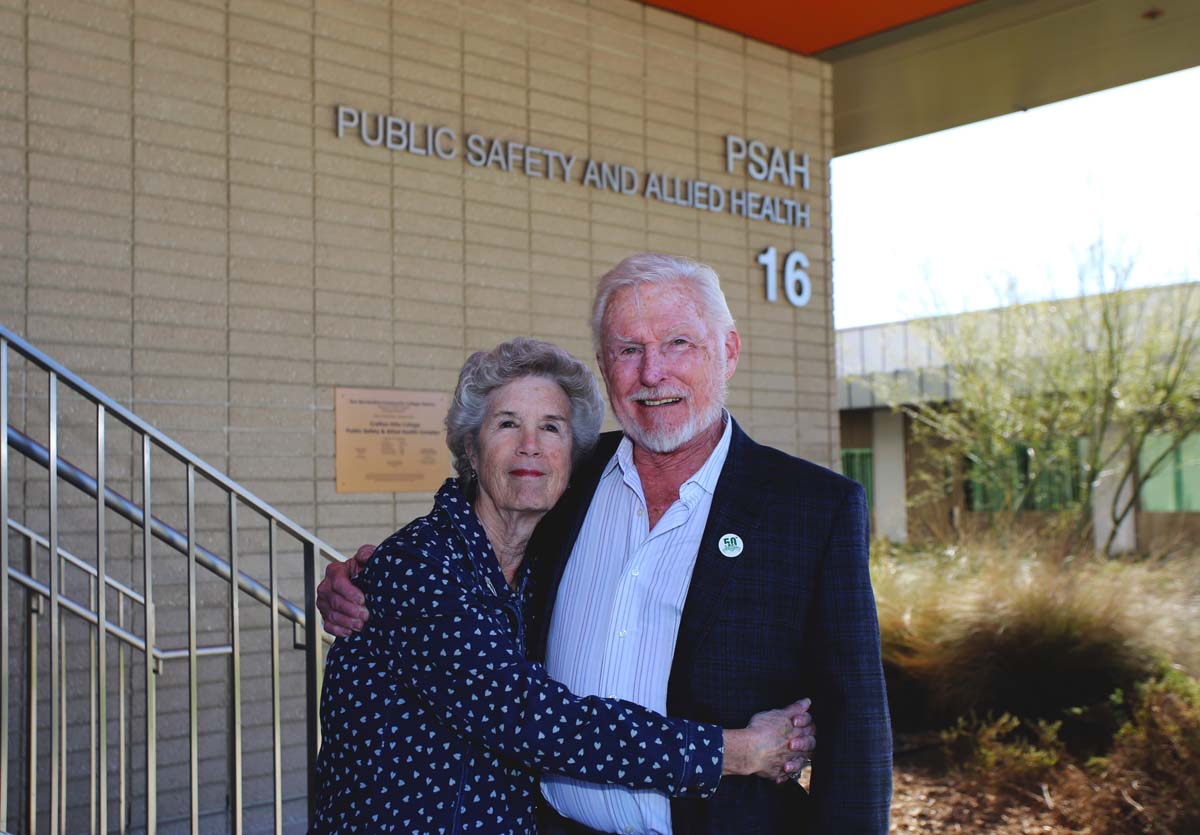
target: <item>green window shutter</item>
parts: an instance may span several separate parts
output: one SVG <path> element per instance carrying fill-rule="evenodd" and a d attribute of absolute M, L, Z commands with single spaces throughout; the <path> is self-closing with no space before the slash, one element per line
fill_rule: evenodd
<path fill-rule="evenodd" d="M 1074 449 L 1068 461 L 1056 461 L 1053 466 L 1040 472 L 1027 501 L 1026 508 L 1041 511 L 1057 511 L 1068 507 L 1079 498 L 1079 484 L 1078 480 L 1079 462 L 1077 453 Z"/>
<path fill-rule="evenodd" d="M 1139 457 L 1139 474 L 1142 478 L 1142 485 L 1140 497 L 1142 510 L 1150 512 L 1175 512 L 1179 510 L 1179 495 L 1177 469 L 1178 456 L 1173 455 L 1168 457 L 1149 478 L 1145 478 L 1146 469 L 1171 445 L 1171 437 L 1163 435 L 1152 435 L 1147 438 Z"/>
<path fill-rule="evenodd" d="M 1194 434 L 1186 438 L 1179 450 L 1177 480 L 1177 506 L 1179 511 L 1194 512 L 1200 511 L 1200 435 Z"/>
<path fill-rule="evenodd" d="M 1023 493 L 1023 499 L 1019 510 L 1053 511 L 1067 508 L 1081 497 L 1081 457 L 1078 447 L 1072 450 L 1068 459 L 1056 461 L 1052 466 L 1036 470 L 1036 474 L 1030 483 L 1030 446 L 1018 442 L 1011 445 L 1011 454 L 992 469 L 968 465 L 967 505 L 970 511 L 996 512 L 1004 510 Z"/>
<path fill-rule="evenodd" d="M 1002 491 L 994 485 L 994 479 L 981 472 L 982 468 L 974 465 L 969 465 L 968 472 L 968 509 L 977 512 L 996 511 L 1002 502 Z"/>
<path fill-rule="evenodd" d="M 969 479 L 969 507 L 970 511 L 989 512 L 997 512 L 1006 509 L 1012 500 L 1024 475 L 1024 447 L 1015 446 L 999 464 L 992 467 L 968 465 Z"/>
<path fill-rule="evenodd" d="M 859 449 L 843 449 L 841 454 L 842 470 L 844 475 L 861 484 L 865 489 L 869 509 L 873 510 L 874 497 L 873 492 L 873 451 L 869 448 L 861 448 Z"/>

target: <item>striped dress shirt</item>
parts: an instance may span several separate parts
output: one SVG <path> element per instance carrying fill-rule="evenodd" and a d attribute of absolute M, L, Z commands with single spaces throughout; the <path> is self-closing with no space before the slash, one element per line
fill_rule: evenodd
<path fill-rule="evenodd" d="M 695 561 L 717 483 L 729 449 L 732 422 L 726 412 L 724 430 L 718 444 L 701 468 L 681 486 L 679 497 L 650 531 L 646 502 L 628 438 L 624 438 L 603 473 L 561 580 L 549 629 L 546 663 L 549 674 L 578 694 L 624 698 L 665 714 L 668 682 L 681 617 Z M 559 813 L 604 832 L 668 835 L 672 832 L 669 797 L 658 791 L 628 789 L 548 775 L 542 781 L 543 794 Z"/>

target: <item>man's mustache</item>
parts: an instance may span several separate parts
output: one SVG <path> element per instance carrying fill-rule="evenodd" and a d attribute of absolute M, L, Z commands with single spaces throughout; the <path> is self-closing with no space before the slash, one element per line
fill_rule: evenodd
<path fill-rule="evenodd" d="M 642 388 L 627 395 L 626 399 L 630 402 L 637 402 L 649 400 L 678 399 L 685 399 L 689 396 L 689 392 L 680 388 L 672 387 L 660 387 L 650 388 Z"/>

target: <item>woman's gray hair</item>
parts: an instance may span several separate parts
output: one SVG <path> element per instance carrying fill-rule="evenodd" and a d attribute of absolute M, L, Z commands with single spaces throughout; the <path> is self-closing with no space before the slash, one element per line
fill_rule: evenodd
<path fill-rule="evenodd" d="M 679 280 L 687 282 L 695 292 L 707 320 L 712 327 L 722 334 L 734 329 L 735 322 L 720 286 L 719 277 L 712 267 L 687 258 L 655 253 L 639 253 L 626 258 L 599 279 L 596 291 L 591 320 L 594 347 L 598 355 L 602 355 L 602 334 L 604 317 L 608 304 L 615 293 L 625 287 Z"/>
<path fill-rule="evenodd" d="M 518 379 L 531 376 L 544 378 L 558 384 L 569 400 L 572 437 L 572 464 L 577 463 L 596 443 L 604 416 L 604 403 L 594 377 L 586 365 L 568 352 L 550 343 L 526 337 L 519 337 L 500 344 L 490 351 L 473 353 L 463 365 L 446 420 L 446 441 L 454 460 L 454 466 L 461 479 L 469 485 L 475 477 L 467 456 L 468 443 L 476 441 L 487 411 L 488 399 L 492 391 Z"/>

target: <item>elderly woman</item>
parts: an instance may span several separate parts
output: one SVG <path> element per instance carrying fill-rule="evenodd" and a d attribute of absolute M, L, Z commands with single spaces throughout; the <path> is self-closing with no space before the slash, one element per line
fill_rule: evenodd
<path fill-rule="evenodd" d="M 321 709 L 323 742 L 317 765 L 319 784 L 315 832 L 533 833 L 536 771 L 550 771 L 588 780 L 663 791 L 676 796 L 706 797 L 724 774 L 754 774 L 779 780 L 796 767 L 796 751 L 803 747 L 804 703 L 756 715 L 746 729 L 729 731 L 696 722 L 667 718 L 627 701 L 576 696 L 525 657 L 522 610 L 525 576 L 521 569 L 524 547 L 539 519 L 554 505 L 566 487 L 572 464 L 596 442 L 604 407 L 591 374 L 581 362 L 552 344 L 516 338 L 487 353 L 475 353 L 463 367 L 446 422 L 447 438 L 459 476 L 444 483 L 430 512 L 387 538 L 355 581 L 364 592 L 371 617 L 364 631 L 337 640 L 328 659 Z"/>

